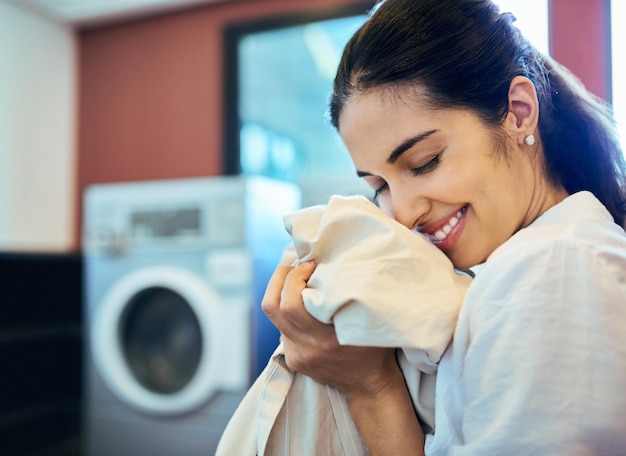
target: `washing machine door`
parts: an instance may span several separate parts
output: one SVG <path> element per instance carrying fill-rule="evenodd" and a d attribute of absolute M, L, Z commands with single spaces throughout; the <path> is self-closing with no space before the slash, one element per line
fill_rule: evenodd
<path fill-rule="evenodd" d="M 218 313 L 221 305 L 219 296 L 199 277 L 187 271 L 172 267 L 151 267 L 138 270 L 124 277 L 112 287 L 98 307 L 91 323 L 91 343 L 94 362 L 103 380 L 116 395 L 130 405 L 150 413 L 169 414 L 183 413 L 197 408 L 215 392 L 219 377 L 216 364 L 219 346 L 215 338 Z"/>

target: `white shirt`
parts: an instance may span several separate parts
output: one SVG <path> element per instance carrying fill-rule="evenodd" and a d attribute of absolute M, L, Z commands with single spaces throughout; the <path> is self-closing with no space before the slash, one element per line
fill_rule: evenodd
<path fill-rule="evenodd" d="M 453 342 L 439 365 L 436 393 L 435 435 L 427 435 L 426 455 L 516 455 L 626 455 L 626 235 L 596 198 L 590 192 L 578 192 L 550 209 L 525 229 L 521 230 L 492 254 L 470 286 L 461 310 Z"/>

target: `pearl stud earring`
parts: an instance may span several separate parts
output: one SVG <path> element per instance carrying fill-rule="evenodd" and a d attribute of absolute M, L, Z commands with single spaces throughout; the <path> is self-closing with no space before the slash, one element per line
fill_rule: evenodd
<path fill-rule="evenodd" d="M 535 143 L 535 139 L 534 135 L 530 134 L 531 135 L 527 135 L 524 140 L 525 144 L 531 146 Z"/>

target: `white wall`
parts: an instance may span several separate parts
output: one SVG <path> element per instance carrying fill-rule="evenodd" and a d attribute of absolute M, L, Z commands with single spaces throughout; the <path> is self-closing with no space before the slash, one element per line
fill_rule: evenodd
<path fill-rule="evenodd" d="M 70 28 L 51 22 L 18 7 L 0 1 L 0 250 L 41 251 L 67 251 L 72 249 L 74 234 L 74 210 L 76 130 L 76 62 L 77 56 L 76 39 Z"/>
<path fill-rule="evenodd" d="M 527 0 L 523 1 L 515 0 L 494 0 L 494 3 L 498 4 L 501 12 L 512 12 L 516 19 L 514 23 L 528 40 L 543 53 L 549 54 L 549 9 L 548 0 Z"/>

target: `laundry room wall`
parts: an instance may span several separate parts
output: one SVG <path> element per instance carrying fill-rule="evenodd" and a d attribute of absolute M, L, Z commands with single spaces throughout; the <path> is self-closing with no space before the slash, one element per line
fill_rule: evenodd
<path fill-rule="evenodd" d="M 609 0 L 550 0 L 551 55 L 559 62 L 571 70 L 586 86 L 592 92 L 603 99 L 611 101 L 611 95 L 610 8 Z"/>
<path fill-rule="evenodd" d="M 74 246 L 75 141 L 77 129 L 75 116 L 76 86 L 76 40 L 72 28 L 45 19 L 9 3 L 0 1 L 0 250 L 25 251 L 71 251 Z"/>

